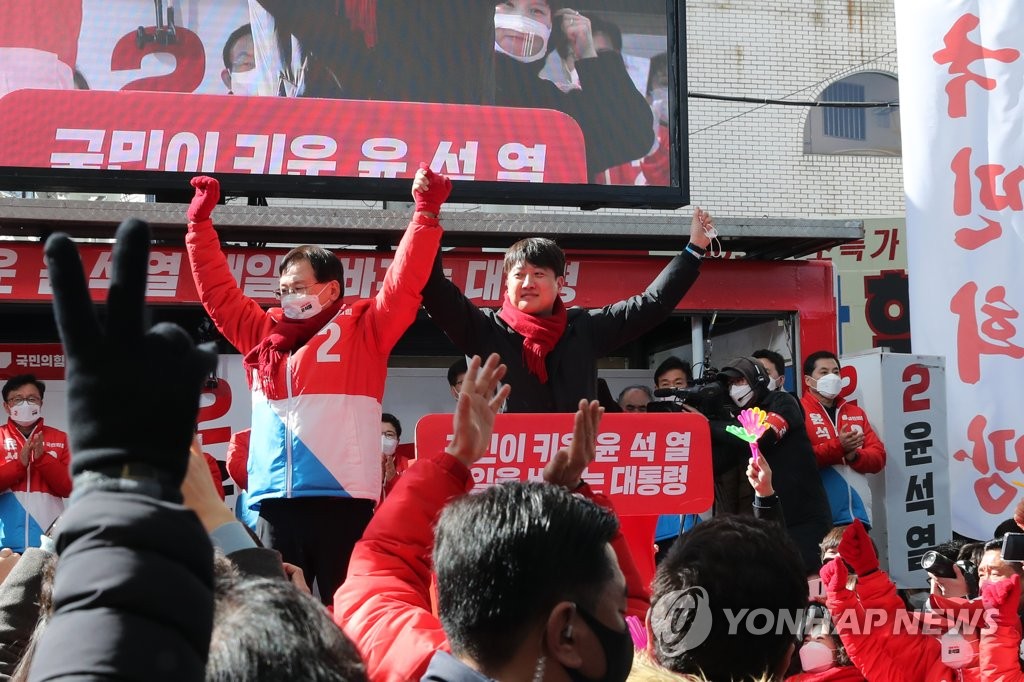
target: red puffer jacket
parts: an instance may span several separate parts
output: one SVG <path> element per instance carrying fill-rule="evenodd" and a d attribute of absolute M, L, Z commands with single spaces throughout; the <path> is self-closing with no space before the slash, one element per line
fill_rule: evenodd
<path fill-rule="evenodd" d="M 942 663 L 939 637 L 956 621 L 983 624 L 982 611 L 965 600 L 932 598 L 932 606 L 953 615 L 948 619 L 940 613 L 926 614 L 906 611 L 893 583 L 885 572 L 880 570 L 857 578 L 856 592 L 846 588 L 827 591 L 827 604 L 837 631 L 852 662 L 867 680 L 891 682 L 975 682 L 983 679 L 979 665 L 977 632 L 973 635 L 974 659 L 959 672 Z M 968 640 L 973 636 L 966 632 Z"/>
<path fill-rule="evenodd" d="M 356 645 L 366 664 L 368 678 L 374 682 L 404 682 L 421 679 L 436 650 L 450 651 L 439 619 L 432 609 L 430 594 L 433 527 L 440 511 L 449 501 L 468 492 L 473 487 L 469 469 L 449 454 L 441 453 L 417 462 L 402 475 L 391 493 L 377 511 L 351 556 L 347 578 L 334 596 L 334 618 Z M 620 533 L 612 543 L 627 583 L 628 613 L 644 619 L 649 605 L 649 594 L 639 578 L 628 549 Z M 610 509 L 607 499 L 589 492 L 585 484 L 577 491 Z"/>

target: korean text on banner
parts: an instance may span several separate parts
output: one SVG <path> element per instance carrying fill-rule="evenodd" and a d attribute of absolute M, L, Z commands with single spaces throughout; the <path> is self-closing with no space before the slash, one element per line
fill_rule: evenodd
<path fill-rule="evenodd" d="M 911 321 L 913 352 L 947 357 L 948 420 L 954 530 L 971 537 L 990 537 L 995 526 L 1011 514 L 1024 480 L 1024 431 L 1021 427 L 1017 399 L 1024 373 L 1024 334 L 1019 333 L 1020 313 L 1024 303 L 1024 202 L 1020 185 L 1024 177 L 1024 151 L 1018 134 L 1024 119 L 1024 101 L 1020 97 L 1024 73 L 1024 15 L 1017 4 L 992 0 L 965 0 L 930 3 L 925 13 L 920 2 L 897 0 L 896 7 L 910 283 Z"/>
<path fill-rule="evenodd" d="M 713 477 L 708 422 L 703 416 L 692 414 L 608 414 L 603 417 L 597 442 L 597 456 L 582 477 L 595 491 L 609 496 L 620 516 L 695 513 L 705 511 L 713 501 Z M 490 485 L 516 480 L 541 481 L 545 466 L 556 452 L 571 443 L 574 414 L 500 414 L 496 418 L 489 452 L 472 469 L 475 492 Z M 417 456 L 443 451 L 452 438 L 452 415 L 427 415 L 416 424 Z"/>

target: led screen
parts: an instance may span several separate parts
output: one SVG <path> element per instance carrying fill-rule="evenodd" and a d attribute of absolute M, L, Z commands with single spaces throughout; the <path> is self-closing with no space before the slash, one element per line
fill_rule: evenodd
<path fill-rule="evenodd" d="M 454 200 L 591 206 L 622 205 L 678 206 L 686 203 L 685 144 L 678 133 L 686 112 L 677 94 L 683 90 L 681 7 L 672 1 L 588 0 L 571 6 L 552 0 L 473 1 L 357 0 L 35 0 L 0 0 L 0 174 L 9 188 L 162 192 L 187 188 L 187 178 L 195 173 L 214 174 L 233 193 L 348 198 L 404 198 L 420 160 L 458 180 Z"/>

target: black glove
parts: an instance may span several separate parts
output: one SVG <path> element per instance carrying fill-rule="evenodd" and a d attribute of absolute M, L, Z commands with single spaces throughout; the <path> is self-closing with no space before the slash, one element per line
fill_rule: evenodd
<path fill-rule="evenodd" d="M 118 227 L 113 254 L 113 266 L 105 328 L 97 320 L 76 247 L 66 234 L 56 233 L 47 240 L 45 253 L 53 290 L 54 312 L 67 361 L 69 432 L 72 455 L 72 471 L 76 476 L 85 472 L 156 478 L 165 491 L 178 490 L 185 475 L 203 378 L 216 367 L 216 355 L 211 349 L 197 348 L 181 327 L 164 322 L 145 332 L 143 325 L 149 251 L 149 227 L 143 221 L 128 219 Z"/>

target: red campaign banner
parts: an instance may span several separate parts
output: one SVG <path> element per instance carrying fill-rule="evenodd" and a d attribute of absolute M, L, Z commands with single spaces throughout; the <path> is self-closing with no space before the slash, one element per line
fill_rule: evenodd
<path fill-rule="evenodd" d="M 797 310 L 806 315 L 818 312 L 828 315 L 832 292 L 828 284 L 829 268 L 819 263 L 796 261 L 769 262 L 732 260 L 703 262 L 700 276 L 679 307 L 684 309 Z M 568 255 L 567 259 L 562 299 L 567 306 L 600 307 L 643 291 L 670 259 L 643 255 Z M 9 243 L 0 247 L 0 293 L 5 300 L 22 302 L 49 301 L 53 297 L 40 243 Z M 451 252 L 444 255 L 444 272 L 477 306 L 500 307 L 505 285 L 502 254 Z M 162 245 L 151 250 L 147 296 L 149 303 L 199 304 L 185 248 Z M 267 306 L 278 304 L 272 292 L 278 285 L 278 268 L 288 250 L 233 247 L 224 251 L 235 279 L 244 294 Z M 391 255 L 371 255 L 369 251 L 336 250 L 345 270 L 346 297 L 367 298 L 378 293 L 392 259 Z M 105 299 L 111 272 L 112 245 L 78 244 L 84 267 L 95 300 Z M 752 293 L 760 292 L 756 306 L 750 299 Z M 182 236 L 186 231 L 183 214 Z"/>
<path fill-rule="evenodd" d="M 21 374 L 33 374 L 38 378 L 44 380 L 63 380 L 65 373 L 65 357 L 61 343 L 48 343 L 46 344 L 0 344 L 0 378 L 6 379 Z"/>
<path fill-rule="evenodd" d="M 553 183 L 587 183 L 585 149 L 581 129 L 571 117 L 557 111 L 485 106 L 166 93 L 41 90 L 18 90 L 0 98 L 0 166 L 99 170 L 172 171 L 211 174 L 303 175 L 369 178 L 412 178 L 421 160 L 458 180 Z"/>
<path fill-rule="evenodd" d="M 597 444 L 597 456 L 583 477 L 594 490 L 610 497 L 619 516 L 695 513 L 706 511 L 713 503 L 713 479 L 710 436 L 707 420 L 702 415 L 686 414 L 607 414 L 602 419 Z M 496 417 L 490 450 L 472 469 L 475 493 L 491 485 L 516 480 L 542 480 L 543 469 L 552 456 L 571 442 L 574 414 L 501 414 Z M 418 457 L 442 451 L 451 440 L 453 416 L 437 414 L 423 417 L 416 425 L 416 447 Z"/>
<path fill-rule="evenodd" d="M 676 309 L 688 311 L 744 311 L 792 313 L 798 314 L 802 348 L 836 348 L 836 307 L 830 262 L 810 261 L 707 260 L 701 266 L 701 275 Z M 670 259 L 643 255 L 568 254 L 562 298 L 567 306 L 598 308 L 644 291 Z M 0 248 L 0 297 L 9 302 L 49 302 L 53 297 L 40 243 L 10 243 Z M 499 308 L 504 290 L 501 253 L 451 252 L 444 254 L 445 273 L 477 306 Z M 199 304 L 185 249 L 179 246 L 160 246 L 151 251 L 147 295 L 149 304 Z M 272 291 L 278 286 L 278 267 L 287 250 L 237 248 L 224 250 L 235 279 L 245 295 L 266 306 L 278 305 Z M 337 250 L 345 271 L 346 298 L 369 298 L 379 291 L 392 256 L 365 251 Z M 105 300 L 111 272 L 111 245 L 82 244 L 78 246 L 94 300 Z"/>

